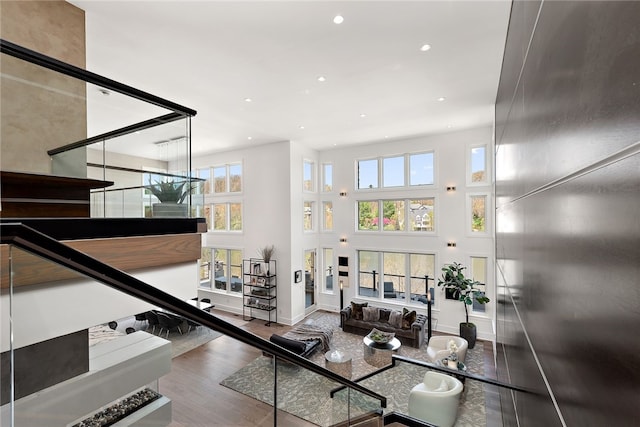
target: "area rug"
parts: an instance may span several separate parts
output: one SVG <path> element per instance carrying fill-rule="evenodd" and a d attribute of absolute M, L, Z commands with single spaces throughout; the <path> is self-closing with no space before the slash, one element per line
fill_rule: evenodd
<path fill-rule="evenodd" d="M 355 392 L 351 392 L 348 397 L 346 392 L 337 393 L 332 400 L 329 394 L 338 384 L 316 374 L 291 365 L 279 363 L 277 369 L 277 407 L 298 417 L 321 426 L 328 426 L 346 419 L 347 399 L 351 402 L 350 409 L 350 417 L 379 407 L 379 402 Z M 385 413 L 393 411 L 407 414 L 409 393 L 411 388 L 422 381 L 426 368 L 400 362 L 397 366 L 360 382 L 365 387 L 387 397 L 387 408 L 383 408 Z M 222 385 L 273 406 L 274 386 L 274 365 L 271 358 L 261 356 L 221 382 Z M 339 318 L 337 314 L 321 312 L 312 315 L 312 322 L 333 327 L 333 337 L 330 348 L 349 353 L 352 357 L 353 379 L 359 378 L 378 369 L 364 362 L 361 336 L 342 332 L 339 326 Z M 484 394 L 482 384 L 467 379 L 456 424 L 457 427 L 474 427 L 486 425 Z M 468 350 L 465 362 L 469 372 L 484 375 L 483 356 L 482 345 Z M 402 346 L 397 354 L 410 358 L 426 361 L 426 345 L 419 349 Z M 317 351 L 309 359 L 324 367 L 324 352 Z"/>

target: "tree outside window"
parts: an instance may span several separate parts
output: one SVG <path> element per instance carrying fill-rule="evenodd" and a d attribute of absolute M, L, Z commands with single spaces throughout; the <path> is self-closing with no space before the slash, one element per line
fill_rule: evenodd
<path fill-rule="evenodd" d="M 471 207 L 472 211 L 471 228 L 471 232 L 486 232 L 486 196 L 471 196 Z"/>
<path fill-rule="evenodd" d="M 383 230 L 388 231 L 405 231 L 405 204 L 404 200 L 385 200 L 383 203 Z"/>
<path fill-rule="evenodd" d="M 214 214 L 214 230 L 218 231 L 222 231 L 227 229 L 227 213 L 226 204 L 213 204 Z"/>
<path fill-rule="evenodd" d="M 229 203 L 230 221 L 230 231 L 241 231 L 243 226 L 242 219 L 242 203 Z"/>
<path fill-rule="evenodd" d="M 332 202 L 328 201 L 324 201 L 326 202 L 323 202 L 323 229 L 326 230 L 332 230 L 333 228 L 333 211 Z"/>
<path fill-rule="evenodd" d="M 229 192 L 242 192 L 242 164 L 232 164 L 228 166 L 229 172 Z"/>
<path fill-rule="evenodd" d="M 219 166 L 213 168 L 214 192 L 215 193 L 227 193 L 227 181 L 226 166 Z"/>
<path fill-rule="evenodd" d="M 379 206 L 378 201 L 358 201 L 358 230 L 379 230 Z"/>
<path fill-rule="evenodd" d="M 310 201 L 305 201 L 303 205 L 304 214 L 303 221 L 303 226 L 305 231 L 312 231 L 313 229 L 313 209 L 314 203 Z"/>

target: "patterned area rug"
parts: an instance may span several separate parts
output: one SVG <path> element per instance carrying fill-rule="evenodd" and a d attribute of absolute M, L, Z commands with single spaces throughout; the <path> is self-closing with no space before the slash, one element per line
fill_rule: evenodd
<path fill-rule="evenodd" d="M 278 408 L 321 426 L 327 426 L 345 419 L 347 394 L 343 391 L 330 399 L 329 392 L 339 385 L 318 375 L 294 366 L 279 363 L 277 373 L 278 383 L 277 392 Z M 384 413 L 394 411 L 407 414 L 409 393 L 411 388 L 422 381 L 426 369 L 411 364 L 401 363 L 395 367 L 365 380 L 361 381 L 362 385 L 386 397 L 388 401 Z M 272 405 L 274 392 L 274 368 L 272 359 L 265 357 L 259 357 L 221 382 L 222 385 L 239 392 Z M 330 313 L 316 313 L 310 317 L 314 323 L 331 326 L 334 332 L 330 348 L 351 354 L 354 380 L 378 369 L 364 362 L 362 336 L 342 332 L 339 326 L 339 315 Z M 456 427 L 474 427 L 486 425 L 484 394 L 482 384 L 467 379 L 461 398 Z M 468 350 L 465 363 L 469 372 L 484 375 L 483 354 L 482 346 L 478 345 L 473 349 Z M 358 396 L 352 391 L 349 397 L 351 402 L 351 416 L 378 408 L 378 402 L 364 396 Z M 420 349 L 404 346 L 397 351 L 400 356 L 426 361 L 426 344 Z M 324 366 L 325 361 L 323 351 L 316 351 L 309 359 L 315 363 Z"/>

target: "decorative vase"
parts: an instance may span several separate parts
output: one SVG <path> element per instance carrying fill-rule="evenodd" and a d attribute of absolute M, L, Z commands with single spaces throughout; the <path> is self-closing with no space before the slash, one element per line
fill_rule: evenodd
<path fill-rule="evenodd" d="M 474 348 L 476 340 L 477 332 L 475 324 L 471 323 L 460 323 L 459 332 L 460 337 L 464 338 L 468 343 L 468 348 L 470 349 Z"/>

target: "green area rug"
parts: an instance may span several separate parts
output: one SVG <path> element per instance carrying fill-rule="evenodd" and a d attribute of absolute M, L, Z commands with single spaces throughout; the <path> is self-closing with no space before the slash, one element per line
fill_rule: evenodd
<path fill-rule="evenodd" d="M 339 385 L 313 373 L 294 366 L 279 363 L 277 373 L 278 383 L 277 392 L 278 408 L 318 425 L 327 426 L 346 419 L 347 407 L 347 392 L 342 392 L 330 399 L 329 392 Z M 400 362 L 397 366 L 360 382 L 364 386 L 387 397 L 387 408 L 384 408 L 385 413 L 393 411 L 407 414 L 409 393 L 412 388 L 423 380 L 425 368 Z M 274 386 L 274 366 L 271 358 L 261 356 L 250 363 L 221 382 L 222 385 L 273 406 Z M 362 336 L 341 332 L 338 315 L 329 313 L 317 313 L 312 316 L 313 322 L 333 327 L 332 348 L 349 353 L 352 357 L 353 379 L 361 377 L 377 369 L 363 361 Z M 486 425 L 484 394 L 482 384 L 467 379 L 461 400 L 456 427 L 474 427 Z M 379 402 L 352 391 L 350 395 L 352 417 L 356 415 L 379 407 Z M 482 346 L 478 345 L 473 349 L 468 350 L 465 361 L 469 372 L 484 375 L 483 356 Z M 399 355 L 419 360 L 426 361 L 426 345 L 419 349 L 403 346 L 399 349 Z M 324 367 L 324 355 L 322 351 L 316 351 L 309 359 Z"/>

